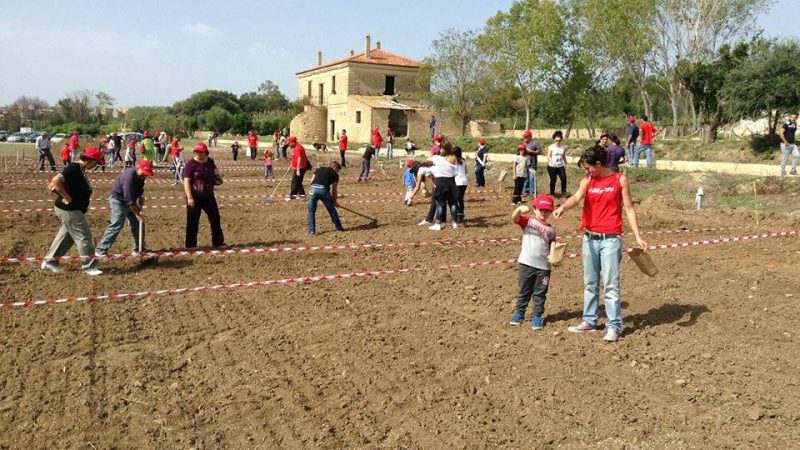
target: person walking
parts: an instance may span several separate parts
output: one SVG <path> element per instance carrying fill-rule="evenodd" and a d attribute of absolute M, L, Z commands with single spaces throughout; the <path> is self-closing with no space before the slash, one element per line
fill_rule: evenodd
<path fill-rule="evenodd" d="M 168 136 L 166 132 L 163 131 L 158 134 L 157 159 L 158 162 L 165 162 L 168 154 L 167 150 L 169 145 L 169 141 Z"/>
<path fill-rule="evenodd" d="M 123 157 L 122 153 L 123 149 L 123 140 L 121 136 L 119 136 L 118 132 L 113 132 L 111 138 L 114 142 L 114 146 L 116 151 L 115 161 L 123 161 Z"/>
<path fill-rule="evenodd" d="M 524 143 L 520 143 L 517 148 L 518 154 L 512 159 L 512 172 L 514 176 L 514 187 L 512 199 L 512 205 L 518 205 L 522 203 L 522 198 L 524 186 L 527 179 L 527 149 Z"/>
<path fill-rule="evenodd" d="M 57 273 L 62 271 L 60 264 L 52 259 L 62 257 L 68 252 L 74 243 L 77 247 L 81 262 L 81 266 L 85 273 L 91 276 L 103 274 L 96 266 L 95 251 L 90 227 L 85 215 L 88 209 L 92 192 L 92 188 L 86 176 L 86 171 L 91 171 L 98 165 L 102 157 L 100 150 L 95 147 L 89 147 L 83 154 L 79 156 L 77 162 L 68 164 L 59 174 L 52 178 L 48 186 L 49 190 L 57 195 L 54 205 L 54 212 L 61 222 L 61 226 L 45 256 L 45 261 L 41 264 L 41 269 Z"/>
<path fill-rule="evenodd" d="M 144 160 L 155 161 L 156 156 L 155 149 L 155 145 L 153 139 L 151 138 L 149 130 L 144 130 L 144 137 L 140 145 L 140 151 Z"/>
<path fill-rule="evenodd" d="M 292 153 L 290 165 L 293 172 L 292 176 L 291 185 L 290 199 L 293 199 L 298 196 L 305 196 L 305 191 L 303 185 L 303 179 L 306 172 L 310 167 L 304 147 L 298 142 L 296 137 L 291 136 L 288 140 L 289 145 L 292 146 Z"/>
<path fill-rule="evenodd" d="M 113 138 L 113 136 L 109 136 L 107 140 L 106 147 L 106 153 L 108 156 L 108 166 L 113 167 L 117 159 L 118 150 L 116 147 L 116 142 Z"/>
<path fill-rule="evenodd" d="M 583 236 L 584 292 L 583 320 L 580 325 L 568 327 L 568 331 L 575 333 L 591 332 L 598 329 L 598 302 L 601 278 L 604 286 L 605 309 L 608 319 L 604 340 L 610 342 L 617 341 L 623 330 L 620 294 L 620 266 L 623 248 L 622 233 L 622 215 L 623 209 L 637 244 L 643 249 L 647 250 L 647 244 L 641 237 L 636 213 L 631 196 L 628 179 L 625 174 L 612 171 L 608 166 L 608 154 L 602 147 L 596 146 L 586 149 L 580 160 L 586 175 L 581 181 L 578 191 L 553 213 L 556 220 L 563 217 L 564 213 L 583 202 L 581 225 L 585 231 Z"/>
<path fill-rule="evenodd" d="M 548 161 L 547 165 L 547 169 L 549 177 L 549 196 L 555 197 L 556 178 L 560 179 L 561 197 L 568 197 L 567 188 L 566 161 L 566 148 L 562 145 L 563 137 L 563 133 L 559 130 L 553 134 L 553 143 L 548 147 L 547 152 Z"/>
<path fill-rule="evenodd" d="M 43 132 L 36 138 L 35 145 L 38 152 L 39 160 L 39 170 L 43 172 L 45 168 L 45 160 L 46 158 L 51 167 L 51 171 L 56 172 L 56 164 L 50 148 L 50 137 L 47 132 Z"/>
<path fill-rule="evenodd" d="M 184 187 L 187 203 L 187 221 L 185 233 L 185 247 L 190 248 L 197 248 L 197 237 L 201 212 L 205 212 L 210 223 L 212 238 L 212 244 L 215 248 L 224 246 L 224 238 L 218 206 L 214 192 L 214 187 L 217 182 L 220 172 L 213 159 L 209 157 L 209 149 L 205 142 L 200 141 L 196 143 L 193 149 L 193 158 L 187 162 L 184 171 Z"/>
<path fill-rule="evenodd" d="M 280 141 L 281 153 L 282 159 L 288 159 L 287 156 L 288 144 L 288 140 L 285 135 L 280 136 Z"/>
<path fill-rule="evenodd" d="M 240 147 L 240 144 L 236 140 L 231 146 L 232 156 L 234 162 L 238 161 L 238 155 Z"/>
<path fill-rule="evenodd" d="M 185 165 L 182 155 L 184 148 L 180 144 L 180 136 L 175 136 L 170 147 L 170 155 L 174 170 L 175 179 L 174 180 L 173 185 L 180 185 L 183 181 L 183 176 Z"/>
<path fill-rule="evenodd" d="M 361 182 L 362 180 L 365 182 L 369 180 L 369 177 L 371 161 L 375 154 L 375 149 L 371 145 L 367 145 L 367 146 L 362 156 L 361 162 L 361 166 L 357 182 Z"/>
<path fill-rule="evenodd" d="M 252 160 L 254 160 L 257 153 L 258 141 L 258 136 L 251 130 L 250 130 L 247 137 L 248 143 L 248 151 L 247 156 Z"/>
<path fill-rule="evenodd" d="M 318 201 L 322 201 L 328 212 L 337 232 L 345 231 L 342 225 L 336 209 L 338 205 L 338 191 L 339 173 L 341 169 L 341 165 L 337 162 L 333 161 L 326 167 L 321 167 L 316 170 L 312 179 L 309 190 L 308 203 L 308 235 L 316 235 L 316 213 Z"/>
<path fill-rule="evenodd" d="M 488 163 L 488 159 L 489 149 L 486 143 L 486 139 L 482 137 L 478 140 L 479 146 L 475 156 L 475 173 L 476 187 L 480 188 L 485 187 L 485 177 L 484 173 Z"/>
<path fill-rule="evenodd" d="M 455 146 L 453 150 L 457 163 L 457 170 L 455 178 L 456 189 L 456 202 L 457 210 L 456 223 L 462 226 L 465 216 L 465 202 L 464 200 L 466 191 L 468 186 L 467 167 L 463 155 L 461 147 Z"/>
<path fill-rule="evenodd" d="M 101 257 L 106 256 L 127 221 L 131 233 L 133 244 L 133 254 L 137 255 L 145 249 L 139 247 L 139 239 L 140 227 L 145 221 L 142 209 L 144 204 L 144 187 L 146 178 L 154 175 L 152 160 L 141 160 L 137 167 L 131 167 L 124 170 L 116 179 L 112 186 L 109 198 L 109 209 L 111 213 L 109 223 L 96 248 L 96 255 Z M 142 246 L 145 241 L 144 230 L 142 230 Z"/>
<path fill-rule="evenodd" d="M 793 157 L 793 162 L 789 174 L 793 176 L 797 176 L 797 166 L 800 159 L 800 152 L 795 142 L 795 138 L 798 114 L 791 114 L 788 121 L 781 127 L 779 134 L 781 141 L 781 158 L 780 173 L 782 177 L 786 175 L 785 169 L 790 155 Z"/>
<path fill-rule="evenodd" d="M 523 189 L 523 194 L 532 196 L 536 196 L 538 191 L 537 188 L 536 171 L 538 167 L 538 156 L 542 154 L 541 144 L 532 138 L 532 130 L 526 130 L 523 134 L 523 142 L 526 148 L 527 168 L 526 177 Z"/>
<path fill-rule="evenodd" d="M 71 160 L 71 152 L 69 148 L 69 144 L 68 142 L 64 142 L 60 152 L 61 153 L 62 167 L 63 168 L 70 164 Z"/>
<path fill-rule="evenodd" d="M 380 156 L 380 152 L 382 145 L 383 141 L 383 137 L 379 130 L 379 126 L 375 125 L 374 129 L 372 131 L 372 144 L 375 150 L 375 156 L 378 160 Z"/>
<path fill-rule="evenodd" d="M 345 129 L 343 129 L 339 139 L 339 143 L 338 147 L 340 155 L 340 164 L 342 168 L 346 168 L 346 160 L 345 156 L 348 146 L 348 137 Z"/>
<path fill-rule="evenodd" d="M 75 130 L 69 140 L 69 146 L 71 153 L 71 160 L 76 162 L 79 158 L 80 147 L 79 136 L 79 131 Z"/>
<path fill-rule="evenodd" d="M 394 132 L 391 128 L 387 128 L 386 142 L 387 144 L 387 157 L 389 160 L 393 159 L 393 147 L 395 140 Z"/>
<path fill-rule="evenodd" d="M 125 155 L 124 164 L 125 168 L 134 166 L 137 160 L 136 155 L 136 145 L 137 141 L 135 136 L 130 136 L 129 139 Z"/>
<path fill-rule="evenodd" d="M 641 139 L 640 143 L 635 152 L 631 164 L 634 167 L 638 167 L 639 163 L 639 159 L 642 152 L 646 152 L 646 163 L 648 168 L 652 168 L 654 166 L 654 162 L 652 154 L 653 137 L 660 131 L 652 125 L 648 120 L 648 116 L 644 115 L 642 118 L 642 122 L 640 126 Z"/>
<path fill-rule="evenodd" d="M 431 114 L 431 118 L 429 124 L 430 137 L 433 139 L 436 133 L 435 132 L 436 123 L 437 123 L 436 119 L 434 114 Z"/>
<path fill-rule="evenodd" d="M 276 130 L 273 135 L 273 150 L 275 157 L 276 161 L 280 159 L 280 143 L 282 135 L 282 131 L 280 130 Z"/>
<path fill-rule="evenodd" d="M 639 137 L 639 128 L 636 123 L 636 119 L 635 115 L 630 115 L 628 119 L 629 124 L 626 130 L 626 142 L 625 146 L 626 152 L 626 157 L 629 165 L 633 159 L 634 154 L 637 144 Z"/>

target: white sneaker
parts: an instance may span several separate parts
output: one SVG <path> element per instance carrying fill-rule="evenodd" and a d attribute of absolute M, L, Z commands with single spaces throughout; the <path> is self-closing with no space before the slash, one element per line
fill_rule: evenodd
<path fill-rule="evenodd" d="M 432 225 L 427 229 L 434 231 L 441 231 L 442 229 L 442 225 L 438 223 L 433 225 Z"/>
<path fill-rule="evenodd" d="M 620 334 L 621 333 L 611 326 L 607 330 L 606 334 L 603 339 L 604 341 L 611 342 L 616 342 L 619 338 Z"/>
<path fill-rule="evenodd" d="M 429 225 L 432 224 L 426 220 L 423 220 L 418 223 L 418 226 L 422 226 Z"/>
<path fill-rule="evenodd" d="M 459 225 L 457 224 L 459 223 L 453 222 L 452 223 L 452 228 L 457 229 Z"/>
<path fill-rule="evenodd" d="M 60 273 L 64 270 L 61 267 L 49 261 L 46 261 L 41 264 L 41 269 L 44 270 L 48 270 L 54 273 Z"/>
<path fill-rule="evenodd" d="M 97 276 L 102 274 L 103 272 L 100 270 L 96 268 L 89 268 L 84 271 L 87 275 L 92 276 Z"/>

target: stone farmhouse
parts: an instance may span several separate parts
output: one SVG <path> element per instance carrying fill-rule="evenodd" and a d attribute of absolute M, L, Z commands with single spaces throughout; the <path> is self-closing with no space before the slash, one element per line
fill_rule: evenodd
<path fill-rule="evenodd" d="M 364 52 L 356 54 L 352 49 L 349 56 L 326 63 L 322 59 L 322 53 L 318 52 L 316 66 L 297 72 L 300 97 L 306 99 L 308 103 L 303 112 L 293 119 L 290 126 L 292 134 L 305 143 L 336 142 L 342 129 L 346 129 L 351 142 L 366 143 L 370 141 L 371 131 L 376 124 L 385 137 L 387 128 L 391 128 L 397 137 L 411 137 L 421 143 L 430 137 L 429 126 L 431 115 L 435 114 L 437 122 L 436 132 L 446 135 L 460 133 L 460 119 L 432 109 L 419 100 L 430 88 L 418 85 L 417 78 L 421 66 L 420 62 L 383 50 L 379 41 L 373 49 L 368 34 L 365 38 Z"/>

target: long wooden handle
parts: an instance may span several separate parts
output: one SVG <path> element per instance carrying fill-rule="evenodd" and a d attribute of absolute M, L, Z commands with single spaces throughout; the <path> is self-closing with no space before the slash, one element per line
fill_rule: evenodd
<path fill-rule="evenodd" d="M 144 253 L 143 245 L 144 223 L 145 222 L 139 221 L 138 245 L 138 250 L 139 248 L 140 255 Z"/>

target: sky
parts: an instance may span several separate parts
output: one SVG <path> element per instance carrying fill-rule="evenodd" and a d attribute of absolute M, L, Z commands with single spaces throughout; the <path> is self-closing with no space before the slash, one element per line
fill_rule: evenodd
<path fill-rule="evenodd" d="M 0 105 L 11 103 L 21 95 L 38 96 L 52 103 L 77 90 L 104 91 L 116 99 L 116 106 L 169 105 L 203 89 L 227 90 L 237 95 L 255 90 L 261 82 L 272 79 L 291 100 L 298 96 L 295 72 L 315 65 L 317 51 L 322 50 L 324 62 L 348 56 L 350 50 L 363 51 L 365 34 L 371 34 L 372 42 L 381 41 L 383 49 L 419 60 L 428 55 L 430 42 L 446 29 L 477 29 L 500 10 L 507 10 L 513 0 L 375 0 L 368 2 L 355 0 L 263 1 L 155 0 L 80 0 L 74 1 L 0 0 Z M 756 20 L 769 36 L 799 36 L 800 8 L 797 0 L 777 0 L 768 12 Z"/>

